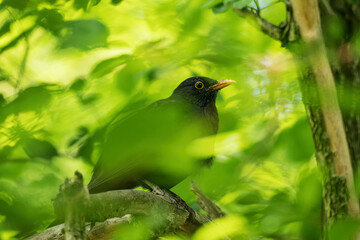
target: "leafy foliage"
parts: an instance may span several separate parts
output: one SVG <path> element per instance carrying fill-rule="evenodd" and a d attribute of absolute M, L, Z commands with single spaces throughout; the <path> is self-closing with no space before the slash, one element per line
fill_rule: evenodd
<path fill-rule="evenodd" d="M 223 91 L 217 101 L 220 118 L 220 129 L 216 141 L 216 158 L 212 168 L 204 170 L 194 177 L 201 187 L 228 215 L 211 225 L 205 226 L 194 235 L 193 239 L 221 239 L 225 234 L 236 239 L 317 239 L 320 232 L 321 186 L 314 158 L 314 149 L 297 82 L 296 65 L 289 54 L 276 42 L 270 39 L 231 12 L 215 15 L 211 12 L 222 13 L 232 8 L 257 7 L 254 1 L 241 0 L 207 1 L 147 1 L 55 0 L 5 0 L 1 2 L 0 51 L 0 105 L 0 239 L 15 239 L 44 229 L 53 219 L 51 200 L 57 193 L 59 184 L 76 170 L 81 171 L 89 182 L 92 168 L 102 148 L 102 141 L 109 123 L 156 100 L 167 97 L 180 82 L 190 76 L 202 75 L 217 79 L 232 78 L 238 83 Z M 153 220 L 145 219 L 142 225 L 123 227 L 118 234 L 127 239 L 148 239 L 146 228 L 156 228 Z M 259 1 L 262 8 L 266 8 L 276 18 L 268 20 L 280 22 L 284 20 L 284 3 L 277 1 Z M 195 209 L 200 210 L 195 198 L 189 189 L 189 178 L 172 189 Z M 332 230 L 340 232 L 353 228 L 340 223 Z M 207 139 L 195 144 L 195 149 L 205 147 Z M 168 236 L 163 239 L 181 239 L 176 236 Z"/>

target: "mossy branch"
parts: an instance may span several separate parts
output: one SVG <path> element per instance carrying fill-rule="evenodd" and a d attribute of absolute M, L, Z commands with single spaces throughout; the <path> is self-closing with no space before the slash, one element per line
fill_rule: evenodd
<path fill-rule="evenodd" d="M 136 190 L 118 190 L 90 195 L 84 213 L 87 222 L 103 222 L 104 228 L 99 225 L 91 226 L 87 223 L 86 234 L 89 239 L 99 239 L 98 234 L 94 234 L 94 227 L 97 227 L 97 232 L 103 232 L 107 237 L 107 232 L 112 232 L 116 226 L 130 221 L 124 220 L 124 216 L 154 216 L 158 220 L 163 222 L 162 226 L 161 233 L 165 233 L 182 231 L 186 234 L 190 235 L 196 230 L 204 224 L 211 220 L 206 216 L 195 212 L 195 218 L 190 218 L 187 210 L 170 200 L 165 196 L 157 195 L 151 192 Z M 41 239 L 41 240 L 50 239 L 64 239 L 63 229 L 64 229 L 63 223 L 28 238 L 28 240 Z M 113 221 L 111 224 L 105 222 L 115 218 L 121 218 Z"/>

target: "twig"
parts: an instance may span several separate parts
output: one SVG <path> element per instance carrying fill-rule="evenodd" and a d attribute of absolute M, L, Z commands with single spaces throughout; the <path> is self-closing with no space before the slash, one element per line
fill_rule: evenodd
<path fill-rule="evenodd" d="M 191 183 L 191 188 L 190 186 L 191 191 L 195 193 L 197 200 L 203 210 L 208 213 L 209 217 L 213 220 L 224 216 L 227 215 L 214 203 L 203 193 L 197 184 L 193 181 Z"/>
<path fill-rule="evenodd" d="M 258 0 L 254 0 L 255 4 L 257 8 L 257 12 L 256 10 L 257 15 L 260 15 L 260 9 L 261 11 L 260 6 Z"/>
<path fill-rule="evenodd" d="M 253 12 L 246 8 L 240 9 L 233 8 L 233 9 L 238 15 L 243 17 L 247 16 L 251 16 L 255 21 L 253 22 L 256 27 L 260 27 L 260 28 L 264 33 L 268 35 L 272 38 L 276 40 L 282 40 L 283 33 L 283 29 L 282 28 L 271 23 L 266 20 Z"/>

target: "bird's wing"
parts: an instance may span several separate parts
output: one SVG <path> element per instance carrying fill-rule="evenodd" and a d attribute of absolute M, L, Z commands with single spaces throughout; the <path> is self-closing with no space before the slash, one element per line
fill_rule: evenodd
<path fill-rule="evenodd" d="M 102 160 L 100 159 L 98 163 L 94 169 L 92 178 L 88 185 L 88 188 L 91 194 L 92 193 L 104 191 L 111 190 L 119 188 L 131 188 L 135 187 L 136 182 L 136 178 L 135 173 L 138 168 L 137 163 L 139 162 L 133 161 L 128 161 L 120 167 L 111 169 L 102 169 Z M 129 178 L 129 174 L 133 174 L 131 181 Z"/>
<path fill-rule="evenodd" d="M 169 171 L 166 169 L 160 169 L 164 160 L 178 162 L 178 157 L 183 154 L 184 142 L 188 136 L 183 135 L 189 131 L 182 125 L 186 125 L 187 114 L 182 108 L 182 103 L 171 99 L 165 99 L 156 102 L 143 109 L 133 113 L 122 119 L 118 119 L 110 125 L 103 146 L 102 154 L 93 172 L 93 176 L 89 184 L 89 190 L 94 189 L 101 189 L 101 191 L 112 190 L 108 188 L 118 189 L 123 188 L 136 187 L 135 178 L 142 178 L 148 171 Z M 129 178 L 134 186 L 129 186 Z"/>

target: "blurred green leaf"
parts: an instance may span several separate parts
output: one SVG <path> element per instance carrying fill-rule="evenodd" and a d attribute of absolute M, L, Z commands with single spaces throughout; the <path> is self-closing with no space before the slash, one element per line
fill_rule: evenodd
<path fill-rule="evenodd" d="M 2 201 L 6 203 L 6 204 L 10 206 L 11 204 L 12 206 L 13 200 L 14 199 L 5 192 L 0 192 L 0 201 Z"/>
<path fill-rule="evenodd" d="M 15 21 L 13 20 L 8 20 L 4 23 L 3 24 L 0 29 L 0 36 L 1 36 L 9 32 L 10 30 L 10 28 L 11 24 Z"/>
<path fill-rule="evenodd" d="M 102 0 L 91 0 L 91 5 L 94 6 L 98 5 L 101 1 Z"/>
<path fill-rule="evenodd" d="M 31 28 L 23 32 L 9 42 L 4 46 L 0 48 L 0 53 L 2 53 L 7 50 L 11 48 L 12 48 L 17 45 L 19 41 L 23 39 L 24 37 L 28 37 L 30 34 L 34 29 L 34 27 Z"/>
<path fill-rule="evenodd" d="M 360 221 L 358 220 L 344 219 L 340 219 L 334 223 L 328 233 L 329 239 L 330 240 L 351 240 L 355 238 L 357 233 L 360 229 Z"/>
<path fill-rule="evenodd" d="M 2 6 L 3 5 L 15 8 L 21 10 L 25 9 L 28 5 L 30 1 L 31 0 L 5 0 L 2 2 Z"/>
<path fill-rule="evenodd" d="M 6 105 L 2 108 L 2 113 L 0 117 L 0 122 L 4 120 L 10 114 L 17 114 L 21 112 L 34 111 L 38 112 L 39 111 L 50 103 L 51 97 L 51 90 L 48 90 L 49 84 L 46 84 L 27 88 L 19 93 L 18 97 L 11 102 Z"/>
<path fill-rule="evenodd" d="M 113 5 L 117 5 L 123 1 L 121 0 L 111 0 L 111 2 Z"/>
<path fill-rule="evenodd" d="M 245 7 L 253 1 L 254 0 L 236 0 L 238 1 L 234 1 L 232 5 L 233 5 L 234 8 L 241 9 Z"/>
<path fill-rule="evenodd" d="M 70 139 L 67 145 L 69 147 L 70 147 L 76 144 L 89 134 L 89 130 L 85 127 L 84 126 L 80 126 L 77 130 L 76 135 Z"/>
<path fill-rule="evenodd" d="M 49 160 L 58 155 L 58 153 L 56 149 L 49 141 L 36 139 L 37 138 L 26 138 L 22 140 L 22 146 L 27 155 L 31 158 L 41 158 Z"/>
<path fill-rule="evenodd" d="M 147 72 L 146 68 L 143 64 L 143 63 L 139 61 L 134 60 L 130 62 L 124 67 L 115 74 L 115 79 L 119 90 L 127 94 L 130 94 L 135 90 L 139 83 L 141 79 L 145 77 Z"/>
<path fill-rule="evenodd" d="M 314 145 L 312 140 L 312 136 L 308 122 L 307 118 L 302 118 L 297 121 L 293 126 L 281 132 L 278 139 L 276 143 L 277 146 L 283 145 L 282 148 L 286 151 L 289 161 L 308 161 L 313 154 L 315 150 Z"/>
<path fill-rule="evenodd" d="M 225 238 L 223 237 L 236 236 L 241 236 L 245 238 L 246 238 L 244 235 L 246 231 L 245 232 L 246 224 L 246 220 L 240 217 L 232 215 L 228 216 L 227 216 L 217 219 L 210 223 L 205 225 L 197 231 L 194 235 L 192 239 L 197 240 L 201 240 L 205 239 L 210 240 L 219 240 Z"/>
<path fill-rule="evenodd" d="M 90 94 L 83 96 L 81 99 L 82 104 L 86 105 L 88 104 L 92 104 L 100 98 L 99 94 Z"/>
<path fill-rule="evenodd" d="M 94 48 L 105 47 L 107 46 L 107 39 L 109 34 L 109 30 L 104 24 L 99 21 L 95 19 L 80 20 L 66 21 L 64 24 L 64 35 L 61 40 L 62 42 L 61 46 L 64 48 L 73 47 L 78 48 L 82 50 L 89 50 Z"/>
<path fill-rule="evenodd" d="M 4 94 L 0 94 L 0 106 L 2 106 L 6 104 L 6 101 L 3 95 Z"/>
<path fill-rule="evenodd" d="M 86 79 L 82 78 L 79 78 L 75 80 L 71 85 L 69 89 L 73 91 L 79 91 L 83 89 L 86 84 L 87 80 L 86 82 Z"/>
<path fill-rule="evenodd" d="M 64 20 L 62 15 L 55 9 L 42 9 L 38 14 L 38 23 L 39 25 L 53 33 L 53 34 L 58 35 L 60 34 L 60 32 L 64 26 Z"/>
<path fill-rule="evenodd" d="M 226 12 L 230 7 L 230 4 L 226 4 L 222 2 L 220 3 L 219 3 L 212 7 L 212 9 L 213 13 L 217 14 Z"/>
<path fill-rule="evenodd" d="M 90 77 L 93 78 L 99 78 L 113 71 L 115 68 L 120 66 L 125 63 L 130 59 L 131 55 L 120 55 L 120 56 L 107 59 L 103 60 L 97 64 L 91 72 Z"/>
<path fill-rule="evenodd" d="M 77 9 L 83 9 L 85 12 L 87 9 L 87 7 L 89 3 L 89 0 L 74 0 L 74 8 Z"/>

